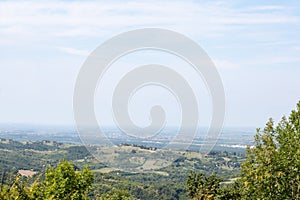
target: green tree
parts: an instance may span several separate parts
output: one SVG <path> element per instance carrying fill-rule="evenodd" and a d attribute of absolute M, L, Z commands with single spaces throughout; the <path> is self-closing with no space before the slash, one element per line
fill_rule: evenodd
<path fill-rule="evenodd" d="M 94 177 L 92 173 L 87 166 L 81 171 L 75 171 L 72 163 L 65 160 L 63 160 L 55 167 L 51 167 L 47 169 L 45 175 L 42 174 L 36 178 L 31 186 L 27 186 L 27 181 L 25 180 L 19 175 L 16 176 L 12 184 L 1 184 L 0 191 L 0 199 L 3 200 L 34 200 L 38 199 L 43 200 L 58 200 L 62 199 L 67 200 L 81 200 L 88 199 L 87 192 L 91 189 L 91 185 Z"/>
<path fill-rule="evenodd" d="M 12 184 L 1 184 L 0 191 L 0 199 L 3 200 L 11 200 L 15 199 L 22 200 L 26 200 L 30 199 L 29 194 L 29 193 L 26 181 L 22 180 L 22 176 L 18 175 L 17 176 L 16 175 Z"/>
<path fill-rule="evenodd" d="M 247 149 L 247 159 L 242 165 L 242 176 L 241 180 L 243 183 L 243 199 L 258 199 L 267 200 L 272 199 L 276 200 L 287 199 L 300 199 L 300 118 L 300 102 L 298 102 L 296 110 L 293 110 L 288 118 L 284 117 L 275 128 L 274 122 L 271 118 L 267 123 L 265 128 L 262 132 L 258 129 L 255 138 L 255 146 Z"/>
<path fill-rule="evenodd" d="M 57 199 L 75 200 L 88 199 L 87 192 L 91 189 L 91 185 L 93 182 L 94 177 L 92 173 L 87 166 L 81 171 L 75 171 L 73 163 L 63 160 L 55 167 L 51 167 L 46 170 L 45 177 L 42 182 L 36 182 L 32 185 L 31 189 L 31 193 L 32 198 L 39 199 Z"/>

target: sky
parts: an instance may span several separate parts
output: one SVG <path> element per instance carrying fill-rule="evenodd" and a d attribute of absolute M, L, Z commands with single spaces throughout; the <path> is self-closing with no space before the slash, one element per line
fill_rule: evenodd
<path fill-rule="evenodd" d="M 288 115 L 300 99 L 300 1 L 242 1 L 238 0 L 220 1 L 128 1 L 54 1 L 0 1 L 0 123 L 18 123 L 60 125 L 73 125 L 73 95 L 76 78 L 82 65 L 90 53 L 98 46 L 112 37 L 126 31 L 142 28 L 162 28 L 172 30 L 183 34 L 197 42 L 207 53 L 216 65 L 223 82 L 226 98 L 226 110 L 225 127 L 240 126 L 262 127 L 270 116 L 277 121 L 284 115 Z M 121 68 L 123 73 L 132 66 L 149 62 L 156 62 L 172 65 L 191 81 L 201 105 L 201 125 L 208 126 L 210 118 L 209 96 L 201 80 L 194 76 L 184 62 L 163 53 L 151 52 L 140 52 L 118 61 L 103 81 L 115 81 L 115 83 L 107 83 L 105 89 L 97 91 L 95 103 L 96 113 L 102 124 L 109 125 L 113 123 L 110 111 L 109 100 Z M 154 101 L 165 105 L 170 126 L 180 121 L 178 104 L 172 95 L 157 88 L 146 88 L 144 92 L 136 93 L 130 105 L 131 113 L 135 123 L 144 125 L 149 122 L 147 109 Z"/>

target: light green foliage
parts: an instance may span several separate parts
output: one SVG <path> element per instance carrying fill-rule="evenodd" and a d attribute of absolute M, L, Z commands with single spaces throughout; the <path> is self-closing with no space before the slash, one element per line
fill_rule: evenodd
<path fill-rule="evenodd" d="M 20 176 L 16 177 L 12 185 L 1 185 L 0 199 L 7 200 L 15 199 L 26 200 L 34 200 L 38 199 L 45 200 L 58 200 L 62 199 L 67 200 L 79 200 L 88 199 L 87 192 L 91 189 L 91 185 L 93 181 L 93 175 L 87 166 L 81 171 L 75 171 L 72 163 L 65 160 L 63 160 L 55 167 L 51 167 L 46 170 L 45 176 L 42 181 L 42 175 L 38 177 L 31 186 L 27 186 L 26 181 L 22 181 Z"/>
<path fill-rule="evenodd" d="M 247 148 L 247 159 L 242 163 L 241 178 L 232 185 L 228 187 L 220 187 L 220 180 L 214 176 L 206 177 L 201 173 L 198 174 L 192 173 L 188 176 L 187 183 L 187 190 L 188 196 L 192 199 L 199 199 L 203 200 L 216 199 L 239 199 L 248 200 L 256 199 L 265 200 L 300 199 L 300 101 L 296 110 L 293 110 L 288 118 L 283 117 L 277 126 L 274 125 L 274 122 L 271 118 L 266 125 L 265 129 L 262 132 L 259 128 L 255 137 L 255 145 Z"/>
<path fill-rule="evenodd" d="M 27 194 L 29 193 L 26 182 L 22 181 L 22 177 L 19 175 L 17 175 L 11 185 L 1 185 L 0 192 L 0 199 L 3 200 L 11 200 L 15 199 L 22 200 L 26 200 L 30 199 L 29 195 Z"/>
<path fill-rule="evenodd" d="M 300 199 L 300 102 L 299 102 L 296 110 L 292 111 L 289 118 L 283 117 L 279 124 L 275 127 L 272 119 L 270 119 L 262 133 L 261 134 L 260 129 L 255 137 L 255 146 L 252 148 L 248 148 L 247 159 L 242 165 L 242 178 L 244 189 L 244 199 L 259 199 L 266 200 L 270 199 L 274 200 L 289 199 Z"/>
<path fill-rule="evenodd" d="M 87 194 L 86 196 L 87 191 L 91 189 L 91 185 L 93 181 L 93 175 L 87 166 L 80 172 L 74 170 L 74 166 L 66 160 L 62 160 L 55 168 L 51 167 L 46 170 L 45 178 L 41 183 L 37 185 L 33 191 L 33 196 L 44 199 L 68 199 L 72 200 L 87 199 Z"/>

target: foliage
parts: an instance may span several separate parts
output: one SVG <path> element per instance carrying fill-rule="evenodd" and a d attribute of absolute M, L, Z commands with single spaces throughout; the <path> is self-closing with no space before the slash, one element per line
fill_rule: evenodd
<path fill-rule="evenodd" d="M 216 200 L 237 200 L 242 198 L 242 190 L 243 190 L 241 181 L 239 180 L 238 180 L 233 183 L 226 186 L 220 188 L 218 192 L 218 195 L 216 196 Z"/>
<path fill-rule="evenodd" d="M 47 141 L 30 143 L 22 143 L 9 140 L 0 140 L 0 166 L 1 172 L 0 199 L 6 200 L 17 199 L 23 200 L 40 199 L 64 199 L 68 200 L 96 198 L 97 194 L 101 194 L 99 200 L 162 199 L 182 199 L 221 200 L 240 199 L 244 200 L 253 199 L 269 200 L 290 199 L 300 199 L 300 101 L 296 110 L 292 111 L 288 118 L 284 117 L 276 127 L 271 118 L 263 131 L 257 130 L 253 147 L 247 147 L 246 159 L 243 154 L 221 151 L 215 151 L 200 158 L 192 151 L 181 152 L 181 156 L 171 165 L 163 168 L 153 173 L 129 173 L 113 171 L 108 173 L 100 173 L 99 169 L 106 167 L 93 161 L 87 150 L 82 146 L 69 146 Z M 95 177 L 87 166 L 81 171 L 77 171 L 74 164 L 64 159 L 54 167 L 50 167 L 32 180 L 24 178 L 18 175 L 10 178 L 3 171 L 11 172 L 21 168 L 44 170 L 44 166 L 53 165 L 64 155 L 69 159 L 75 159 L 74 163 L 82 168 L 87 161 L 96 172 Z M 142 146 L 132 146 L 136 148 L 144 148 L 143 150 L 158 150 Z M 198 173 L 192 172 L 186 177 L 186 173 L 192 169 L 202 172 Z M 241 176 L 234 182 L 228 183 L 229 179 Z M 184 189 L 184 180 L 186 180 L 186 189 Z M 93 193 L 87 194 L 92 189 Z M 131 154 L 137 154 L 136 150 Z M 240 174 L 240 166 L 243 166 Z M 206 174 L 214 174 L 209 176 Z"/>
<path fill-rule="evenodd" d="M 226 152 L 224 149 L 216 150 L 208 155 L 200 157 L 198 152 L 192 150 L 179 152 L 180 154 L 179 158 L 171 165 L 150 173 L 129 173 L 113 171 L 109 172 L 105 171 L 106 166 L 96 161 L 89 153 L 84 146 L 71 144 L 63 144 L 56 142 L 49 141 L 33 142 L 20 142 L 4 139 L 0 139 L 0 167 L 0 176 L 4 172 L 17 174 L 18 169 L 32 169 L 37 172 L 45 171 L 46 166 L 56 166 L 64 156 L 67 160 L 72 160 L 72 163 L 82 169 L 87 162 L 89 167 L 94 173 L 95 180 L 89 193 L 90 199 L 95 199 L 97 195 L 103 194 L 108 192 L 115 188 L 122 188 L 128 191 L 135 199 L 158 199 L 162 200 L 175 199 L 179 199 L 183 200 L 188 198 L 186 194 L 185 183 L 186 177 L 189 171 L 194 169 L 204 171 L 208 174 L 214 173 L 226 180 L 239 176 L 240 165 L 244 157 L 244 153 Z M 128 145 L 129 152 L 135 153 L 129 150 L 136 150 L 137 155 L 140 150 L 153 151 L 162 151 L 154 147 L 139 145 Z M 178 152 L 167 152 L 171 156 L 178 155 Z M 43 181 L 46 176 L 42 175 L 39 181 L 35 180 L 37 182 Z M 28 180 L 28 185 L 32 185 L 33 180 Z"/>
<path fill-rule="evenodd" d="M 12 185 L 6 184 L 2 184 L 0 192 L 0 199 L 7 200 L 13 199 L 28 200 L 34 199 L 49 200 L 57 200 L 61 199 L 70 200 L 77 200 L 88 199 L 87 192 L 91 189 L 91 185 L 93 181 L 93 175 L 87 166 L 81 171 L 75 171 L 72 163 L 65 160 L 63 160 L 55 167 L 50 167 L 47 169 L 43 181 L 41 175 L 35 179 L 35 181 L 28 187 L 26 180 L 22 180 L 22 178 L 19 174 L 15 179 Z"/>
<path fill-rule="evenodd" d="M 248 147 L 247 160 L 242 165 L 242 178 L 244 189 L 244 193 L 243 195 L 245 199 L 291 199 L 300 199 L 300 140 L 300 101 L 297 106 L 297 109 L 292 111 L 289 118 L 283 117 L 279 124 L 275 127 L 272 119 L 270 119 L 262 133 L 261 134 L 260 129 L 255 137 L 255 146 L 252 148 Z"/>
<path fill-rule="evenodd" d="M 219 187 L 220 187 L 220 183 L 222 180 L 214 175 L 207 177 L 202 173 L 195 173 L 191 172 L 188 176 L 187 181 L 187 190 L 188 196 L 192 199 L 200 199 L 207 200 L 214 199 L 217 195 Z"/>
<path fill-rule="evenodd" d="M 19 175 L 17 175 L 14 180 L 12 184 L 8 185 L 3 185 L 2 183 L 0 190 L 0 199 L 5 200 L 11 200 L 15 199 L 22 200 L 26 200 L 30 199 L 29 195 L 29 191 L 27 187 L 27 183 L 23 181 L 21 176 Z"/>
<path fill-rule="evenodd" d="M 99 200 L 133 200 L 133 198 L 127 190 L 114 188 L 113 189 L 106 193 L 100 196 Z"/>
<path fill-rule="evenodd" d="M 70 199 L 74 200 L 79 199 L 87 199 L 87 191 L 91 189 L 91 185 L 93 181 L 93 175 L 87 166 L 80 172 L 74 170 L 74 167 L 72 163 L 65 160 L 62 160 L 55 168 L 51 167 L 46 170 L 45 179 L 40 183 L 36 183 L 38 184 L 33 191 L 33 195 L 35 198 L 48 199 Z"/>
<path fill-rule="evenodd" d="M 220 200 L 234 200 L 240 198 L 240 196 L 239 183 L 237 182 L 229 186 L 221 186 L 222 179 L 218 177 L 214 174 L 209 176 L 206 176 L 201 172 L 198 173 L 192 172 L 188 175 L 187 180 L 187 192 L 190 199 L 195 200 L 215 200 L 213 199 Z"/>
<path fill-rule="evenodd" d="M 296 110 L 293 110 L 288 118 L 283 117 L 277 126 L 274 125 L 274 122 L 271 118 L 262 132 L 259 128 L 255 137 L 255 145 L 247 148 L 246 160 L 242 163 L 241 178 L 228 187 L 220 187 L 221 180 L 214 175 L 207 177 L 202 173 L 192 173 L 188 176 L 187 183 L 187 190 L 188 196 L 192 199 L 199 199 L 203 200 L 216 199 L 241 199 L 246 200 L 259 199 L 263 200 L 300 199 L 300 126 L 300 101 Z"/>

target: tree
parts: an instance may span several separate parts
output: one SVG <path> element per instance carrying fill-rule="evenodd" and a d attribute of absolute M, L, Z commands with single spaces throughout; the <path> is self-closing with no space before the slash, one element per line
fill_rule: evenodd
<path fill-rule="evenodd" d="M 244 199 L 272 199 L 276 200 L 287 199 L 300 199 L 300 118 L 300 102 L 298 102 L 296 110 L 293 110 L 288 118 L 284 117 L 275 128 L 274 122 L 271 118 L 267 123 L 265 128 L 262 132 L 258 129 L 255 138 L 255 146 L 247 149 L 247 159 L 242 165 L 242 177 L 241 179 L 243 183 L 243 195 Z"/>
<path fill-rule="evenodd" d="M 87 192 L 91 189 L 91 185 L 94 177 L 92 173 L 87 166 L 81 171 L 75 171 L 73 163 L 63 160 L 55 167 L 51 167 L 47 169 L 45 175 L 41 174 L 36 178 L 31 186 L 28 186 L 26 181 L 19 175 L 16 176 L 12 184 L 1 184 L 0 193 L 0 200 L 11 200 L 15 199 L 24 200 L 58 200 L 62 199 L 67 200 L 81 200 L 88 199 Z"/>
<path fill-rule="evenodd" d="M 91 185 L 93 182 L 93 178 L 94 178 L 92 173 L 87 166 L 81 171 L 75 171 L 73 163 L 63 160 L 55 167 L 51 167 L 47 169 L 45 175 L 45 179 L 41 182 L 36 182 L 32 185 L 31 190 L 32 193 L 31 196 L 36 199 L 57 199 L 75 200 L 88 199 L 87 192 L 91 189 Z"/>
<path fill-rule="evenodd" d="M 1 184 L 0 191 L 0 199 L 3 200 L 11 200 L 15 199 L 22 200 L 26 200 L 30 199 L 28 191 L 28 189 L 26 181 L 23 181 L 21 176 L 19 175 L 16 175 L 12 184 Z"/>

